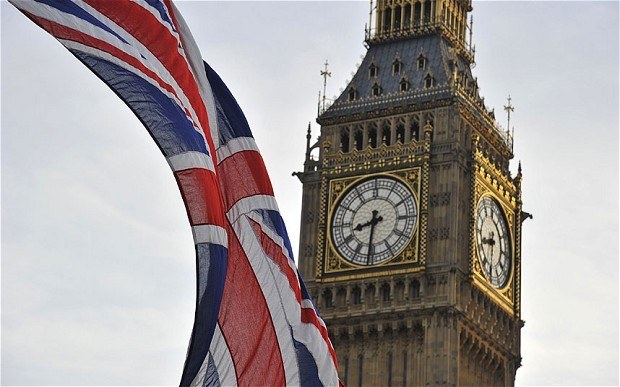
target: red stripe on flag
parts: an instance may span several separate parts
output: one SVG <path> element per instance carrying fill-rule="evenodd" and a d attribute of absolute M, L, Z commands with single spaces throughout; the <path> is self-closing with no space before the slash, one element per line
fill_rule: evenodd
<path fill-rule="evenodd" d="M 291 267 L 288 262 L 288 258 L 282 253 L 282 247 L 266 234 L 262 231 L 261 224 L 249 218 L 251 225 L 261 244 L 266 254 L 271 258 L 273 262 L 277 264 L 281 271 L 288 279 L 289 285 L 294 292 L 297 300 L 301 307 L 301 293 L 296 273 Z M 301 321 L 304 323 L 315 325 L 319 331 L 328 348 L 335 365 L 337 369 L 336 355 L 328 335 L 328 331 L 320 322 L 313 308 L 301 308 Z"/>
<path fill-rule="evenodd" d="M 281 353 L 268 306 L 253 270 L 233 230 L 229 228 L 228 265 L 226 280 L 218 321 L 232 356 L 237 374 L 237 385 L 242 386 L 283 386 L 286 382 L 285 375 Z"/>
<path fill-rule="evenodd" d="M 336 369 L 338 369 L 337 357 L 334 349 L 329 338 L 328 332 L 326 328 L 321 324 L 318 318 L 314 309 L 310 308 L 301 308 L 301 320 L 303 323 L 310 324 L 314 325 L 318 329 L 326 344 L 333 360 Z"/>
<path fill-rule="evenodd" d="M 227 158 L 218 165 L 218 175 L 220 180 L 220 184 L 223 188 L 223 198 L 224 206 L 226 213 L 239 200 L 250 196 L 259 195 L 266 195 L 273 196 L 273 190 L 261 155 L 255 151 L 240 151 Z"/>
<path fill-rule="evenodd" d="M 202 127 L 210 149 L 210 154 L 215 154 L 215 148 L 210 133 L 206 109 L 196 81 L 185 58 L 180 54 L 178 48 L 180 43 L 167 27 L 160 22 L 153 14 L 138 4 L 127 0 L 122 1 L 98 0 L 86 0 L 84 1 L 119 25 L 147 48 L 163 65 L 178 83 L 196 113 Z"/>
<path fill-rule="evenodd" d="M 40 17 L 36 16 L 25 11 L 21 11 L 34 22 L 57 39 L 67 40 L 83 44 L 109 54 L 137 69 L 156 82 L 162 88 L 179 99 L 179 98 L 172 86 L 165 82 L 154 72 L 145 66 L 137 59 L 114 46 L 106 42 L 86 34 L 74 29 Z M 183 109 L 189 120 L 190 115 L 188 110 L 185 108 Z"/>
<path fill-rule="evenodd" d="M 211 170 L 195 168 L 175 172 L 175 176 L 183 197 L 190 222 L 191 225 L 206 224 L 212 224 L 224 227 L 225 223 L 224 215 L 221 206 L 221 202 L 219 194 L 217 178 Z"/>
<path fill-rule="evenodd" d="M 301 293 L 296 273 L 294 272 L 289 263 L 289 259 L 283 254 L 281 246 L 271 239 L 268 235 L 263 232 L 260 224 L 249 218 L 252 227 L 262 246 L 264 251 L 279 268 L 282 273 L 287 277 L 290 287 L 293 291 L 296 299 L 299 304 L 301 304 Z"/>

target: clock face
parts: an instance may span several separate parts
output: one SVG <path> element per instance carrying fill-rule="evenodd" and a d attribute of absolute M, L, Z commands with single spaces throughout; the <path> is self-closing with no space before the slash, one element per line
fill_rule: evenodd
<path fill-rule="evenodd" d="M 415 199 L 409 188 L 401 182 L 393 178 L 382 176 L 377 176 L 358 183 L 349 188 L 336 205 L 331 222 L 331 236 L 333 244 L 341 256 L 346 260 L 357 265 L 367 266 L 379 264 L 387 261 L 399 254 L 411 239 L 417 224 L 417 207 Z"/>
<path fill-rule="evenodd" d="M 510 275 L 511 265 L 511 247 L 508 227 L 503 213 L 495 200 L 488 196 L 484 196 L 478 203 L 476 221 L 476 241 L 478 253 L 484 274 L 492 285 L 496 288 L 503 288 L 506 284 Z"/>

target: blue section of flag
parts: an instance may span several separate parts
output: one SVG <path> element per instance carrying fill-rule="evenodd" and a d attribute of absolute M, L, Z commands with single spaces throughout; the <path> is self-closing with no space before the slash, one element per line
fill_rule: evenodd
<path fill-rule="evenodd" d="M 294 339 L 293 340 L 299 368 L 300 384 L 302 386 L 309 386 L 316 387 L 323 386 L 319 378 L 319 372 L 314 358 L 305 345 Z"/>
<path fill-rule="evenodd" d="M 272 230 L 279 236 L 281 237 L 286 249 L 287 249 L 289 258 L 292 260 L 294 260 L 293 250 L 287 233 L 284 221 L 278 211 L 270 210 L 257 210 L 258 213 L 262 215 L 264 224 Z"/>
<path fill-rule="evenodd" d="M 190 385 L 198 373 L 205 359 L 208 355 L 210 344 L 214 334 L 223 293 L 226 276 L 227 264 L 227 249 L 220 245 L 205 243 L 196 245 L 197 267 L 197 300 L 194 325 L 186 362 L 180 385 L 185 386 Z"/>
<path fill-rule="evenodd" d="M 172 30 L 176 32 L 176 29 L 173 23 L 170 19 L 165 7 L 161 0 L 145 0 L 148 5 L 149 3 L 149 5 L 157 10 L 162 20 L 168 24 Z"/>
<path fill-rule="evenodd" d="M 217 116 L 220 141 L 220 145 L 224 145 L 231 139 L 239 137 L 253 137 L 246 118 L 232 94 L 216 72 L 206 63 L 204 63 L 207 77 L 213 91 L 216 96 L 216 108 L 218 112 Z"/>
<path fill-rule="evenodd" d="M 204 379 L 202 386 L 216 387 L 220 387 L 221 383 L 220 383 L 216 365 L 212 355 L 209 352 L 207 361 L 208 361 Z"/>
<path fill-rule="evenodd" d="M 146 126 L 165 156 L 171 156 L 189 151 L 197 151 L 208 154 L 204 138 L 194 127 L 181 108 L 158 88 L 135 74 L 117 65 L 79 51 L 71 50 L 73 54 L 96 73 L 130 108 L 142 122 Z"/>

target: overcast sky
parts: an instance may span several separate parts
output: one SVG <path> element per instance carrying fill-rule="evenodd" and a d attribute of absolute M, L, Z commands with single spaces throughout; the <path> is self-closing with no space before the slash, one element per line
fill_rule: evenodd
<path fill-rule="evenodd" d="M 51 37 L 2 0 L 1 9 L 1 195 L 2 384 L 104 384 L 143 385 L 178 384 L 193 320 L 195 296 L 194 250 L 191 233 L 178 190 L 164 158 L 136 118 L 112 92 Z M 618 385 L 618 2 L 474 2 L 475 73 L 488 106 L 495 107 L 499 122 L 506 124 L 502 108 L 510 92 L 515 108 L 512 120 L 516 132 L 514 172 L 517 160 L 522 160 L 524 175 L 524 209 L 535 216 L 525 222 L 523 237 L 522 366 L 517 373 L 518 385 Z M 301 185 L 290 173 L 302 169 L 306 127 L 310 120 L 316 137 L 316 99 L 322 83 L 319 73 L 326 58 L 330 63 L 329 97 L 339 93 L 364 55 L 363 30 L 368 18 L 368 2 L 184 2 L 178 3 L 207 61 L 219 72 L 245 111 L 268 168 L 294 247 L 298 243 Z"/>

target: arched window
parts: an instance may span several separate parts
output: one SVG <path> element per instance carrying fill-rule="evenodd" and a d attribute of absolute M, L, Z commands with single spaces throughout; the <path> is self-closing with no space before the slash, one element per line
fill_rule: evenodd
<path fill-rule="evenodd" d="M 372 87 L 372 96 L 376 96 L 374 97 L 381 95 L 381 88 L 378 83 L 375 82 L 373 86 Z"/>
<path fill-rule="evenodd" d="M 345 153 L 350 151 L 349 146 L 349 129 L 345 129 L 341 131 L 340 142 L 340 150 Z"/>
<path fill-rule="evenodd" d="M 327 308 L 332 308 L 333 306 L 333 297 L 332 293 L 330 289 L 326 289 L 323 294 L 323 299 L 324 307 Z"/>
<path fill-rule="evenodd" d="M 364 149 L 363 148 L 363 131 L 360 129 L 356 129 L 354 137 L 355 149 L 360 150 Z"/>
<path fill-rule="evenodd" d="M 357 99 L 357 90 L 353 87 L 352 86 L 349 90 L 348 95 L 348 99 L 349 101 L 353 101 Z"/>
<path fill-rule="evenodd" d="M 417 119 L 413 119 L 410 125 L 410 139 L 417 141 L 419 141 L 419 134 L 420 130 L 419 123 Z"/>
<path fill-rule="evenodd" d="M 415 2 L 414 11 L 414 26 L 418 26 L 420 25 L 421 15 L 421 3 L 418 1 Z"/>
<path fill-rule="evenodd" d="M 410 289 L 411 297 L 412 300 L 419 299 L 420 297 L 420 282 L 417 280 L 413 280 L 410 285 Z"/>
<path fill-rule="evenodd" d="M 401 8 L 400 6 L 396 6 L 394 12 L 394 31 L 396 32 L 400 31 L 401 25 Z"/>
<path fill-rule="evenodd" d="M 411 4 L 407 3 L 404 8 L 405 16 L 404 25 L 404 29 L 408 29 L 410 28 L 411 10 Z"/>
<path fill-rule="evenodd" d="M 404 123 L 400 122 L 397 124 L 396 133 L 396 142 L 404 143 L 405 139 L 405 128 Z"/>
<path fill-rule="evenodd" d="M 352 289 L 352 295 L 353 303 L 354 305 L 358 305 L 361 304 L 362 297 L 361 296 L 361 291 L 360 287 L 357 286 Z"/>
<path fill-rule="evenodd" d="M 409 82 L 404 78 L 402 78 L 399 84 L 401 93 L 402 92 L 405 92 L 409 90 L 409 86 L 410 86 Z"/>
<path fill-rule="evenodd" d="M 384 121 L 382 128 L 381 136 L 382 144 L 389 146 L 391 145 L 391 131 L 389 121 Z"/>
<path fill-rule="evenodd" d="M 431 2 L 430 0 L 426 0 L 424 6 L 425 11 L 424 20 L 426 23 L 430 22 L 431 16 Z"/>
<path fill-rule="evenodd" d="M 434 86 L 435 82 L 434 78 L 429 74 L 423 79 L 425 79 L 425 83 L 424 87 L 426 88 L 430 88 Z"/>
<path fill-rule="evenodd" d="M 402 67 L 402 63 L 399 59 L 395 59 L 392 65 L 392 71 L 393 75 L 400 74 L 401 72 Z"/>
<path fill-rule="evenodd" d="M 341 307 L 345 306 L 346 304 L 346 289 L 344 288 L 339 288 L 336 293 L 336 306 Z"/>
<path fill-rule="evenodd" d="M 377 146 L 377 131 L 376 127 L 373 126 L 369 131 L 368 136 L 368 145 L 373 148 L 376 148 Z"/>
<path fill-rule="evenodd" d="M 373 62 L 369 67 L 369 76 L 370 78 L 374 78 L 378 76 L 378 68 Z"/>
<path fill-rule="evenodd" d="M 423 54 L 420 54 L 420 55 L 417 60 L 417 69 L 420 70 L 424 70 L 426 67 L 426 59 Z"/>
<path fill-rule="evenodd" d="M 372 284 L 371 284 L 366 287 L 364 295 L 365 303 L 368 304 L 373 304 L 375 301 L 375 293 L 376 289 L 374 285 Z"/>
<path fill-rule="evenodd" d="M 387 8 L 385 11 L 384 16 L 385 14 L 384 27 L 384 32 L 389 32 L 391 29 L 391 16 L 392 12 L 391 8 Z"/>
<path fill-rule="evenodd" d="M 382 285 L 381 289 L 381 293 L 382 301 L 385 302 L 389 302 L 390 300 L 391 291 L 390 286 L 390 285 L 386 283 Z"/>

